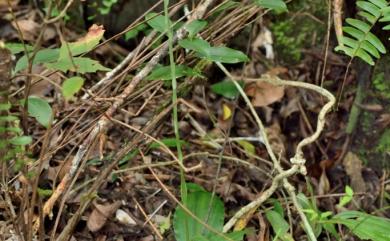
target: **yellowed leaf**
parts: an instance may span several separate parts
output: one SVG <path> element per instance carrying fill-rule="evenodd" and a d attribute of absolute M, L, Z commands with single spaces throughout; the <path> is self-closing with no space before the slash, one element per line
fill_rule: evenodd
<path fill-rule="evenodd" d="M 232 111 L 228 105 L 226 104 L 224 104 L 222 105 L 223 109 L 223 120 L 228 120 L 232 115 Z"/>

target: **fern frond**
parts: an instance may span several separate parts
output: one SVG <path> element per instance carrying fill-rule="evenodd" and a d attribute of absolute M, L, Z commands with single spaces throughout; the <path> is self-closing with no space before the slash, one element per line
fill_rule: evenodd
<path fill-rule="evenodd" d="M 386 54 L 386 49 L 380 39 L 374 35 L 371 31 L 375 24 L 382 22 L 389 23 L 382 30 L 390 30 L 390 3 L 385 0 L 366 0 L 364 1 L 357 1 L 356 4 L 359 9 L 358 15 L 362 17 L 362 19 L 347 18 L 346 21 L 347 25 L 343 27 L 343 31 L 346 35 L 342 36 L 340 45 L 336 47 L 335 51 L 341 51 L 352 58 L 358 57 L 369 64 L 374 66 L 374 59 L 379 59 L 381 54 Z"/>

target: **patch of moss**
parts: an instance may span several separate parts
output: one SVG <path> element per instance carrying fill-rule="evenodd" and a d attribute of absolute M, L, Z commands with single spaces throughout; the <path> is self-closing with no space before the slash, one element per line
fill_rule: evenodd
<path fill-rule="evenodd" d="M 322 44 L 323 39 L 326 34 L 327 6 L 321 2 L 313 0 L 298 0 L 300 1 L 295 1 L 288 5 L 289 11 L 290 12 L 276 16 L 273 22 L 270 26 L 270 29 L 274 36 L 274 46 L 277 53 L 282 59 L 288 63 L 296 63 L 300 61 L 302 57 L 302 49 L 309 47 L 313 44 L 313 39 L 315 45 Z"/>
<path fill-rule="evenodd" d="M 386 154 L 384 153 L 390 153 L 390 129 L 387 129 L 381 136 L 378 143 L 376 147 L 376 151 Z"/>

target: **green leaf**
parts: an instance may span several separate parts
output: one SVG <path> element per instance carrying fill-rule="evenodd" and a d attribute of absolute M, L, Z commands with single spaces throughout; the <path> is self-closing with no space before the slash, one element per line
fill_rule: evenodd
<path fill-rule="evenodd" d="M 226 98 L 233 99 L 239 96 L 239 92 L 238 90 L 232 81 L 228 80 L 225 80 L 212 85 L 211 86 L 211 90 L 215 93 L 223 96 Z M 243 82 L 239 82 L 242 87 L 244 85 Z"/>
<path fill-rule="evenodd" d="M 287 221 L 277 212 L 272 210 L 268 210 L 265 214 L 267 219 L 270 223 L 273 229 L 275 234 L 281 239 L 287 241 L 293 241 L 292 235 L 288 233 L 289 227 L 289 225 Z"/>
<path fill-rule="evenodd" d="M 371 28 L 371 26 L 364 22 L 360 20 L 351 18 L 347 18 L 346 21 L 348 23 L 354 27 L 360 30 L 365 33 L 369 32 Z"/>
<path fill-rule="evenodd" d="M 381 15 L 380 9 L 378 7 L 371 3 L 366 1 L 357 1 L 356 4 L 360 9 L 364 10 L 377 18 Z"/>
<path fill-rule="evenodd" d="M 377 20 L 378 19 L 374 16 L 368 13 L 363 11 L 359 11 L 358 14 L 359 15 L 365 18 L 366 18 L 366 20 L 372 24 L 374 24 Z"/>
<path fill-rule="evenodd" d="M 366 62 L 371 65 L 375 65 L 375 63 L 370 55 L 365 51 L 361 48 L 358 48 L 356 52 L 356 56 L 357 56 Z"/>
<path fill-rule="evenodd" d="M 159 141 L 164 144 L 164 145 L 168 147 L 172 147 L 172 148 L 177 146 L 177 142 L 176 138 L 165 138 Z M 155 143 L 151 143 L 149 147 L 152 149 L 155 149 L 160 147 L 162 146 L 158 143 L 154 142 Z M 183 140 L 179 140 L 180 144 L 183 146 L 188 146 L 189 144 L 189 143 Z"/>
<path fill-rule="evenodd" d="M 24 48 L 24 45 L 21 43 L 5 43 L 5 47 L 10 50 L 13 55 L 14 53 L 14 55 L 25 51 L 25 46 L 27 50 L 29 52 L 31 52 L 33 50 L 33 46 L 27 44 L 26 43 Z"/>
<path fill-rule="evenodd" d="M 11 108 L 11 104 L 9 102 L 7 103 L 1 103 L 0 106 L 0 111 L 7 111 Z"/>
<path fill-rule="evenodd" d="M 19 120 L 20 119 L 16 116 L 9 115 L 7 116 L 0 116 L 0 122 L 10 122 Z"/>
<path fill-rule="evenodd" d="M 110 69 L 103 66 L 97 61 L 86 57 L 73 57 L 72 60 L 70 58 L 66 59 L 63 59 L 57 62 L 53 63 L 48 63 L 45 65 L 49 68 L 62 71 L 64 72 L 69 71 L 71 71 L 79 73 L 93 73 L 100 70 L 101 71 L 109 71 Z"/>
<path fill-rule="evenodd" d="M 170 66 L 160 66 L 156 68 L 155 68 L 150 75 L 145 78 L 148 80 L 170 80 L 172 79 Z M 200 76 L 202 75 L 191 68 L 188 67 L 183 65 L 176 65 L 175 70 L 175 77 L 178 78 L 185 76 L 189 77 L 194 76 Z"/>
<path fill-rule="evenodd" d="M 369 1 L 377 6 L 382 9 L 383 8 L 385 8 L 388 4 L 388 2 L 384 0 L 369 0 Z"/>
<path fill-rule="evenodd" d="M 366 34 L 362 32 L 362 31 L 355 28 L 346 26 L 347 27 L 343 27 L 344 32 L 348 33 L 349 34 L 359 41 L 365 40 L 364 39 L 366 36 Z"/>
<path fill-rule="evenodd" d="M 39 196 L 44 197 L 48 197 L 52 195 L 53 191 L 52 189 L 43 189 L 39 188 L 37 189 Z"/>
<path fill-rule="evenodd" d="M 207 26 L 207 21 L 203 20 L 193 20 L 193 21 L 189 23 L 189 24 L 185 26 L 185 28 L 188 32 L 189 33 L 189 37 L 191 38 L 193 37 Z"/>
<path fill-rule="evenodd" d="M 102 38 L 104 33 L 104 29 L 101 26 L 93 25 L 89 30 L 87 34 L 82 38 L 75 42 L 63 42 L 61 46 L 60 51 L 59 62 L 63 59 L 69 59 L 70 56 L 76 56 L 90 51 L 99 44 L 99 43 Z"/>
<path fill-rule="evenodd" d="M 53 62 L 57 60 L 59 56 L 59 49 L 44 49 L 39 51 L 38 51 L 34 59 L 33 64 L 34 65 L 44 63 L 48 63 Z M 28 60 L 26 55 L 25 55 L 19 59 L 16 64 L 14 71 L 16 73 L 19 71 L 24 69 L 27 68 L 28 64 Z"/>
<path fill-rule="evenodd" d="M 347 185 L 345 188 L 345 193 L 346 193 L 345 195 L 341 197 L 339 202 L 338 207 L 342 207 L 349 203 L 353 198 L 353 193 L 354 195 L 352 188 Z"/>
<path fill-rule="evenodd" d="M 349 230 L 361 239 L 366 240 L 366 239 L 376 241 L 386 241 L 390 240 L 390 234 L 389 230 L 390 224 L 390 219 L 375 216 L 367 214 L 362 212 L 356 211 L 345 211 L 334 216 L 330 221 L 337 223 L 342 224 L 348 227 Z"/>
<path fill-rule="evenodd" d="M 10 142 L 10 143 L 14 145 L 19 145 L 24 146 L 30 144 L 32 142 L 32 138 L 29 136 L 17 136 L 19 137 L 14 137 L 8 141 Z"/>
<path fill-rule="evenodd" d="M 51 121 L 52 115 L 52 110 L 50 106 L 46 100 L 37 97 L 31 96 L 29 97 L 28 98 L 28 112 L 30 116 L 35 118 L 40 124 L 46 127 L 48 127 Z"/>
<path fill-rule="evenodd" d="M 222 201 L 216 196 L 212 197 L 211 193 L 207 192 L 199 191 L 188 193 L 187 199 L 187 203 L 186 207 L 196 216 L 200 219 L 206 222 L 207 219 L 207 224 L 217 230 L 222 231 L 224 219 L 224 206 Z M 187 241 L 186 237 L 193 238 L 197 236 L 202 236 L 206 237 L 209 235 L 214 235 L 210 231 L 204 228 L 202 224 L 199 223 L 185 212 L 179 205 L 175 211 L 173 220 L 173 224 L 175 235 L 177 241 Z"/>
<path fill-rule="evenodd" d="M 74 76 L 76 77 L 72 77 L 65 80 L 62 85 L 62 92 L 65 99 L 69 99 L 73 97 L 82 87 L 84 83 L 84 79 L 78 76 Z"/>
<path fill-rule="evenodd" d="M 135 38 L 139 33 L 140 32 L 147 28 L 147 25 L 143 23 L 136 26 L 136 27 L 126 32 L 124 36 L 124 38 L 127 42 L 130 39 Z"/>
<path fill-rule="evenodd" d="M 224 63 L 236 63 L 245 62 L 249 60 L 249 59 L 245 54 L 240 51 L 236 50 L 226 47 L 213 47 L 209 49 L 208 48 L 207 55 L 200 57 L 204 57 L 212 61 L 214 61 Z"/>
<path fill-rule="evenodd" d="M 207 53 L 206 51 L 211 48 L 210 44 L 206 41 L 202 39 L 197 38 L 189 39 L 188 38 L 186 39 L 180 40 L 179 43 L 180 46 L 186 49 L 191 50 L 202 55 L 207 55 Z"/>
<path fill-rule="evenodd" d="M 266 8 L 273 10 L 275 10 L 279 12 L 287 11 L 287 5 L 282 1 L 284 0 L 254 0 L 255 3 L 261 7 Z"/>
<path fill-rule="evenodd" d="M 240 51 L 236 50 L 226 47 L 211 47 L 207 41 L 197 38 L 191 39 L 186 39 L 179 41 L 179 45 L 189 50 L 195 51 L 198 55 L 200 57 L 213 61 L 225 63 L 236 63 L 248 61 L 249 59 L 245 54 Z"/>
<path fill-rule="evenodd" d="M 167 31 L 168 27 L 165 23 L 165 17 L 156 13 L 150 13 L 146 15 L 145 19 L 147 20 L 147 24 L 149 25 L 155 30 L 161 33 Z M 169 26 L 172 26 L 172 23 L 170 19 L 169 22 Z"/>
<path fill-rule="evenodd" d="M 243 148 L 244 148 L 245 151 L 251 154 L 255 155 L 255 146 L 251 143 L 245 140 L 240 140 L 238 141 L 237 141 L 239 145 Z"/>
<path fill-rule="evenodd" d="M 385 47 L 380 40 L 380 39 L 370 32 L 368 32 L 366 36 L 366 40 L 368 41 L 374 46 L 378 49 L 378 51 L 384 54 L 386 53 L 386 49 Z"/>

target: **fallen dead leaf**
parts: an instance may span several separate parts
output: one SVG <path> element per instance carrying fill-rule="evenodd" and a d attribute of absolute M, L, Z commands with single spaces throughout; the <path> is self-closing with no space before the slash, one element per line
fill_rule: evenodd
<path fill-rule="evenodd" d="M 12 26 L 17 30 L 19 29 L 23 36 L 22 36 L 24 40 L 31 41 L 35 40 L 39 33 L 40 25 L 31 19 L 21 19 L 12 22 Z"/>
<path fill-rule="evenodd" d="M 284 87 L 282 86 L 277 86 L 266 82 L 260 81 L 259 81 L 255 83 L 250 83 L 245 89 L 246 94 L 251 97 L 253 97 L 252 102 L 253 106 L 258 107 L 266 106 L 278 101 L 284 96 Z"/>
<path fill-rule="evenodd" d="M 343 158 L 343 163 L 346 172 L 350 178 L 350 182 L 352 189 L 356 192 L 364 193 L 366 190 L 366 185 L 362 175 L 362 170 L 363 166 L 361 161 L 358 156 L 351 152 L 348 152 L 344 159 Z"/>
<path fill-rule="evenodd" d="M 96 232 L 102 228 L 106 223 L 107 219 L 113 215 L 117 210 L 120 206 L 122 204 L 118 201 L 116 201 L 116 202 L 108 204 L 100 205 L 102 204 L 95 204 L 92 212 L 88 218 L 87 225 L 88 229 L 92 232 Z"/>
<path fill-rule="evenodd" d="M 116 218 L 121 224 L 128 225 L 136 225 L 136 223 L 134 219 L 130 217 L 130 215 L 128 213 L 121 209 L 118 209 L 116 212 Z"/>

